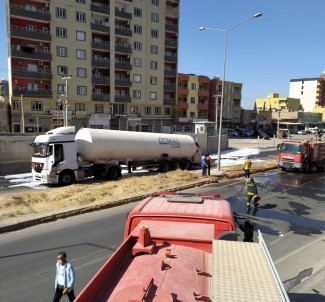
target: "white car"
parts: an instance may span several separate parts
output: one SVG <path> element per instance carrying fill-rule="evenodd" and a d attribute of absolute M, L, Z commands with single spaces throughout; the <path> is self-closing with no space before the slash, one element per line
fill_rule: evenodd
<path fill-rule="evenodd" d="M 306 131 L 304 130 L 300 130 L 299 129 L 298 134 L 302 135 L 306 135 Z"/>

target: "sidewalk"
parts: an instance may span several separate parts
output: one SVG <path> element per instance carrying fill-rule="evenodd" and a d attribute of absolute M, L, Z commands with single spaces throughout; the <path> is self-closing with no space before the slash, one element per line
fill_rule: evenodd
<path fill-rule="evenodd" d="M 228 143 L 229 148 L 242 149 L 242 148 L 263 149 L 276 149 L 278 144 L 283 142 L 283 139 L 273 138 L 266 140 L 254 138 L 229 138 Z"/>

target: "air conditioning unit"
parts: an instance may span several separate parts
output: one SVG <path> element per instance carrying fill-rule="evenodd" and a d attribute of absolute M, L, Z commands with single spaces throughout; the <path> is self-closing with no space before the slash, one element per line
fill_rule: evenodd
<path fill-rule="evenodd" d="M 45 63 L 43 61 L 39 60 L 38 63 L 38 65 L 43 65 Z"/>

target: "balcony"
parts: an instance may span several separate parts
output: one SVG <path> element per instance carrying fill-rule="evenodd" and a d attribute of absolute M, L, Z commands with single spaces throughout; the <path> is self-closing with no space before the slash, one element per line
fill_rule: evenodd
<path fill-rule="evenodd" d="M 51 17 L 47 8 L 45 7 L 42 9 L 38 9 L 32 10 L 26 9 L 26 6 L 23 6 L 12 4 L 10 6 L 10 13 L 12 16 L 21 17 L 25 19 L 35 20 L 35 19 L 40 22 L 49 22 L 51 21 Z"/>
<path fill-rule="evenodd" d="M 100 101 L 109 102 L 110 100 L 110 94 L 92 94 L 92 101 Z"/>
<path fill-rule="evenodd" d="M 207 111 L 209 108 L 209 104 L 207 103 L 199 103 L 198 105 L 197 103 L 197 108 L 198 110 Z"/>
<path fill-rule="evenodd" d="M 115 10 L 115 16 L 121 18 L 131 20 L 132 18 L 132 14 L 128 12 L 127 11 L 125 8 L 120 7 L 116 7 Z"/>
<path fill-rule="evenodd" d="M 164 69 L 164 76 L 167 77 L 176 77 L 177 74 L 176 69 Z"/>
<path fill-rule="evenodd" d="M 189 80 L 189 76 L 190 75 L 186 74 L 179 73 L 178 76 L 178 80 L 181 81 L 188 82 Z"/>
<path fill-rule="evenodd" d="M 51 71 L 42 69 L 39 69 L 36 71 L 27 70 L 27 68 L 17 67 L 19 66 L 13 66 L 12 75 L 13 77 L 22 78 L 29 78 L 43 80 L 52 80 L 52 75 Z"/>
<path fill-rule="evenodd" d="M 166 16 L 172 17 L 174 18 L 178 18 L 179 11 L 178 8 L 177 8 L 170 6 L 166 6 Z"/>
<path fill-rule="evenodd" d="M 12 57 L 25 58 L 37 60 L 47 61 L 51 61 L 52 60 L 52 56 L 50 53 L 41 51 L 42 50 L 35 50 L 34 48 L 21 46 L 22 45 L 18 45 L 14 47 L 12 47 L 11 51 L 11 55 Z"/>
<path fill-rule="evenodd" d="M 31 97 L 48 98 L 52 98 L 52 91 L 47 89 L 30 90 L 29 91 L 27 87 L 14 87 L 13 90 L 13 96 L 19 97 L 22 95 L 25 97 Z"/>
<path fill-rule="evenodd" d="M 18 26 L 11 26 L 11 36 L 14 37 L 22 38 L 30 40 L 45 41 L 49 42 L 51 41 L 51 37 L 47 29 L 41 30 L 36 29 L 32 31 L 30 30 L 26 30 L 26 27 Z"/>
<path fill-rule="evenodd" d="M 110 14 L 110 9 L 109 5 L 104 4 L 96 2 L 91 2 L 91 11 L 94 12 L 103 14 L 108 15 Z"/>
<path fill-rule="evenodd" d="M 130 103 L 131 103 L 131 97 L 128 95 L 115 95 L 114 100 L 115 102 Z"/>
<path fill-rule="evenodd" d="M 115 34 L 118 35 L 123 36 L 132 37 L 132 33 L 131 29 L 125 26 L 117 25 L 115 27 Z"/>
<path fill-rule="evenodd" d="M 131 87 L 132 85 L 132 83 L 129 78 L 115 78 L 115 86 L 126 87 Z"/>
<path fill-rule="evenodd" d="M 198 96 L 204 97 L 208 97 L 209 95 L 209 90 L 205 89 L 202 89 L 202 88 L 198 90 Z"/>
<path fill-rule="evenodd" d="M 132 50 L 131 45 L 125 42 L 116 42 L 115 45 L 115 52 L 117 53 L 132 54 Z"/>
<path fill-rule="evenodd" d="M 178 31 L 178 25 L 174 23 L 170 22 L 166 22 L 165 25 L 165 30 L 171 32 L 177 33 Z"/>
<path fill-rule="evenodd" d="M 92 61 L 92 66 L 94 67 L 105 68 L 109 69 L 110 67 L 110 62 L 108 57 L 102 57 L 104 58 L 99 57 L 101 58 L 95 58 L 97 59 L 93 58 Z"/>
<path fill-rule="evenodd" d="M 107 22 L 99 20 L 92 20 L 91 25 L 91 30 L 94 31 L 102 33 L 106 33 L 109 34 L 109 22 Z"/>
<path fill-rule="evenodd" d="M 184 95 L 188 95 L 189 91 L 188 88 L 184 87 L 178 87 L 177 90 L 177 94 Z"/>
<path fill-rule="evenodd" d="M 177 102 L 177 109 L 182 110 L 187 110 L 188 108 L 188 103 L 184 102 Z"/>
<path fill-rule="evenodd" d="M 172 47 L 177 47 L 177 39 L 170 38 L 166 38 L 165 41 L 165 46 Z"/>
<path fill-rule="evenodd" d="M 165 84 L 164 87 L 164 91 L 172 92 L 176 92 L 176 85 L 174 84 Z"/>
<path fill-rule="evenodd" d="M 92 83 L 95 84 L 104 85 L 108 85 L 109 87 L 110 83 L 110 78 L 106 76 L 99 75 L 95 75 L 93 76 L 92 77 Z"/>
<path fill-rule="evenodd" d="M 171 98 L 168 98 L 164 97 L 163 100 L 163 105 L 175 105 L 176 103 L 175 99 Z"/>
<path fill-rule="evenodd" d="M 210 79 L 208 77 L 204 76 L 198 76 L 198 80 L 200 84 L 209 84 L 210 83 Z"/>
<path fill-rule="evenodd" d="M 110 42 L 108 41 L 103 41 L 93 40 L 92 43 L 92 48 L 106 51 L 110 51 Z"/>
<path fill-rule="evenodd" d="M 115 63 L 115 69 L 120 70 L 124 70 L 128 71 L 132 70 L 132 65 L 127 61 L 116 60 Z"/>
<path fill-rule="evenodd" d="M 167 55 L 166 53 L 165 57 L 165 61 L 167 62 L 171 62 L 176 63 L 177 61 L 177 56 L 176 54 L 172 55 Z"/>

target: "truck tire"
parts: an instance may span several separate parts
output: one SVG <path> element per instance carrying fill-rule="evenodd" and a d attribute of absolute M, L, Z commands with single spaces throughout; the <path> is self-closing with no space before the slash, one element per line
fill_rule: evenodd
<path fill-rule="evenodd" d="M 117 166 L 113 166 L 109 168 L 107 172 L 107 179 L 112 180 L 117 180 L 121 175 L 120 169 Z"/>
<path fill-rule="evenodd" d="M 168 161 L 166 160 L 162 161 L 159 165 L 159 171 L 163 173 L 165 173 L 169 171 L 170 167 L 170 165 Z"/>
<path fill-rule="evenodd" d="M 177 170 L 180 169 L 180 162 L 177 160 L 173 160 L 171 163 L 172 168 L 173 170 Z"/>
<path fill-rule="evenodd" d="M 183 160 L 181 160 L 180 166 L 182 170 L 190 170 L 191 168 L 191 162 L 189 160 L 185 159 Z"/>
<path fill-rule="evenodd" d="M 75 182 L 75 177 L 72 171 L 62 171 L 60 174 L 59 179 L 59 183 L 61 186 L 65 186 L 70 185 Z"/>

